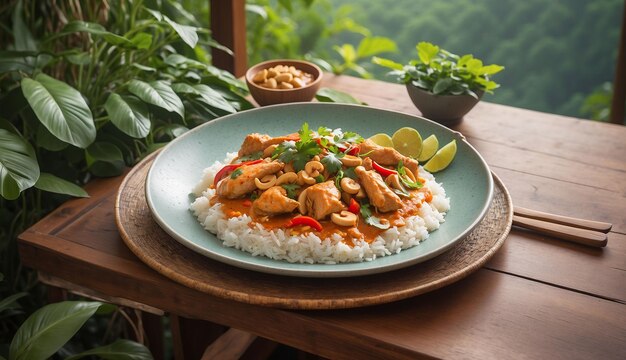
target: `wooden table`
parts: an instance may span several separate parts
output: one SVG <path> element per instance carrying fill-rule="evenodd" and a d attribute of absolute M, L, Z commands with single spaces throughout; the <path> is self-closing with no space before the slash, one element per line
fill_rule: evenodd
<path fill-rule="evenodd" d="M 504 181 L 516 205 L 544 211 L 614 223 L 607 247 L 602 249 L 584 247 L 514 228 L 503 246 L 487 265 L 460 282 L 428 294 L 389 304 L 348 310 L 316 311 L 292 311 L 261 307 L 216 298 L 180 285 L 162 276 L 138 260 L 126 247 L 118 234 L 114 217 L 114 198 L 122 177 L 96 180 L 86 186 L 91 198 L 69 201 L 20 236 L 20 253 L 24 264 L 39 271 L 42 277 L 80 287 L 114 300 L 144 304 L 146 310 L 156 309 L 194 319 L 202 319 L 238 329 L 328 358 L 442 358 L 625 359 L 626 352 L 626 127 L 564 117 L 488 103 L 483 101 L 455 129 L 461 131 L 485 158 L 495 173 Z M 327 75 L 324 86 L 348 92 L 371 106 L 417 114 L 403 86 L 348 77 Z"/>

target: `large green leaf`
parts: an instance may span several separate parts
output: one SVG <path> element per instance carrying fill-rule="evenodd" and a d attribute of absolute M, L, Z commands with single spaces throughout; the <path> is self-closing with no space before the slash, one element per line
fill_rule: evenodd
<path fill-rule="evenodd" d="M 33 65 L 38 55 L 38 52 L 28 51 L 0 51 L 0 73 L 4 72 L 15 71 L 21 71 L 30 72 L 34 69 Z"/>
<path fill-rule="evenodd" d="M 96 131 L 91 111 L 87 105 L 80 92 L 63 82 L 41 73 L 33 79 L 27 78 L 22 79 L 22 92 L 39 120 L 54 135 L 61 140 L 81 148 L 85 148 L 95 139 Z"/>
<path fill-rule="evenodd" d="M 22 191 L 33 186 L 39 177 L 40 173 L 34 150 L 30 144 L 20 136 L 4 129 L 0 129 L 0 195 L 5 198 L 11 200 L 16 199 Z"/>
<path fill-rule="evenodd" d="M 197 30 L 195 27 L 179 24 L 171 20 L 167 16 L 163 15 L 164 20 L 173 28 L 184 42 L 192 48 L 196 48 L 195 47 L 198 41 L 198 37 Z"/>
<path fill-rule="evenodd" d="M 125 164 L 122 152 L 118 147 L 111 143 L 100 141 L 94 143 L 86 149 L 86 159 L 89 169 L 94 175 L 106 177 L 120 175 L 123 171 Z"/>
<path fill-rule="evenodd" d="M 416 46 L 418 53 L 418 55 L 422 63 L 429 64 L 432 59 L 438 54 L 440 49 L 439 47 L 428 42 L 421 42 Z"/>
<path fill-rule="evenodd" d="M 144 81 L 133 79 L 128 84 L 129 91 L 145 102 L 165 109 L 171 112 L 175 112 L 183 118 L 184 118 L 184 107 L 181 100 L 167 83 L 160 81 L 154 81 L 150 83 L 142 82 Z"/>
<path fill-rule="evenodd" d="M 352 96 L 350 94 L 329 88 L 321 88 L 316 94 L 316 99 L 321 102 L 332 102 L 339 103 L 356 104 L 361 105 L 365 103 L 363 103 Z"/>
<path fill-rule="evenodd" d="M 374 56 L 371 61 L 375 64 L 395 70 L 403 70 L 404 66 L 404 65 L 401 64 L 388 59 L 386 59 Z"/>
<path fill-rule="evenodd" d="M 14 40 L 15 40 L 14 45 L 16 50 L 20 51 L 24 50 L 29 51 L 33 51 L 37 50 L 37 46 L 34 38 L 29 28 L 24 21 L 23 16 L 23 1 L 19 0 L 15 6 L 12 16 L 12 29 Z"/>
<path fill-rule="evenodd" d="M 0 312 L 11 309 L 14 309 L 19 308 L 19 304 L 16 304 L 16 301 L 21 298 L 28 295 L 28 293 L 26 292 L 21 292 L 19 293 L 13 294 L 1 300 L 0 301 Z"/>
<path fill-rule="evenodd" d="M 48 358 L 61 348 L 83 325 L 103 303 L 97 302 L 66 301 L 64 302 L 47 305 L 34 312 L 18 329 L 10 345 L 9 360 L 35 360 Z"/>
<path fill-rule="evenodd" d="M 67 358 L 64 360 L 74 360 L 89 356 L 95 356 L 107 360 L 151 360 L 153 357 L 149 350 L 142 344 L 128 340 L 118 340 L 113 343 L 108 345 L 92 349 Z"/>
<path fill-rule="evenodd" d="M 42 125 L 39 125 L 36 134 L 36 142 L 37 146 L 41 147 L 47 150 L 54 151 L 59 151 L 64 149 L 69 146 L 68 144 L 58 139 L 58 138 L 48 131 L 46 127 Z"/>
<path fill-rule="evenodd" d="M 123 97 L 113 92 L 108 98 L 104 106 L 112 122 L 122 131 L 132 137 L 139 138 L 143 138 L 147 136 L 150 130 L 151 124 L 149 117 L 148 109 L 145 103 L 134 97 Z"/>
<path fill-rule="evenodd" d="M 208 86 L 203 84 L 191 85 L 183 83 L 177 83 L 171 86 L 177 92 L 198 95 L 200 101 L 211 107 L 222 110 L 228 113 L 235 113 L 237 111 L 220 93 Z"/>
<path fill-rule="evenodd" d="M 128 39 L 124 37 L 110 32 L 105 29 L 102 25 L 95 23 L 80 21 L 72 21 L 65 26 L 61 32 L 61 34 L 68 34 L 78 32 L 86 32 L 96 36 L 99 36 L 109 43 L 115 45 L 120 45 L 128 47 L 135 47 L 134 43 Z"/>
<path fill-rule="evenodd" d="M 397 47 L 396 43 L 392 40 L 388 38 L 384 37 L 366 37 L 361 40 L 357 49 L 357 56 L 360 58 L 364 58 L 379 54 L 386 52 L 397 52 Z"/>
<path fill-rule="evenodd" d="M 89 197 L 88 193 L 84 189 L 77 185 L 73 183 L 48 173 L 42 172 L 39 178 L 35 184 L 35 187 L 42 190 L 54 193 L 63 194 L 72 196 L 77 197 Z"/>

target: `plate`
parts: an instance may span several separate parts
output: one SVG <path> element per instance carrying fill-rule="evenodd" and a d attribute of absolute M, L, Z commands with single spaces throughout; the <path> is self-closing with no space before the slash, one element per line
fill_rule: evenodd
<path fill-rule="evenodd" d="M 294 103 L 253 109 L 222 117 L 191 130 L 173 141 L 163 149 L 152 164 L 146 179 L 146 200 L 154 219 L 169 235 L 190 249 L 220 262 L 251 270 L 282 275 L 308 277 L 342 277 L 366 275 L 394 270 L 428 260 L 448 250 L 464 237 L 483 219 L 491 202 L 494 185 L 486 162 L 461 134 L 429 120 L 406 114 L 363 106 L 331 103 Z M 323 264 L 302 264 L 270 259 L 223 246 L 221 240 L 202 228 L 188 208 L 193 200 L 191 190 L 201 177 L 203 170 L 215 161 L 222 161 L 227 152 L 236 152 L 247 134 L 257 132 L 277 136 L 297 131 L 307 121 L 312 129 L 322 126 L 356 132 L 366 138 L 374 134 L 383 132 L 391 134 L 401 127 L 409 126 L 417 129 L 423 137 L 435 134 L 442 145 L 457 139 L 457 154 L 451 165 L 443 171 L 435 174 L 437 181 L 443 184 L 451 203 L 445 222 L 424 241 L 419 245 L 396 254 L 361 263 Z"/>

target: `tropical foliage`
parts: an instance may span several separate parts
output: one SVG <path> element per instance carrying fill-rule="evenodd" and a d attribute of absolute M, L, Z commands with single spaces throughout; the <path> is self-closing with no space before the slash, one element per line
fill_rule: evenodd
<path fill-rule="evenodd" d="M 0 8 L 0 22 L 7 25 L 8 35 L 0 37 L 0 113 L 0 298 L 7 306 L 0 329 L 0 344 L 7 343 L 28 314 L 41 303 L 34 274 L 20 268 L 15 237 L 22 231 L 69 196 L 89 196 L 80 186 L 95 176 L 112 176 L 121 174 L 125 168 L 189 129 L 214 118 L 252 107 L 244 97 L 248 93 L 245 85 L 230 74 L 208 64 L 208 46 L 219 46 L 212 41 L 207 30 L 189 24 L 188 14 L 173 2 L 160 2 L 160 7 L 140 1 L 79 2 L 71 1 L 44 2 L 18 0 Z M 11 350 L 9 358 L 46 358 L 58 349 L 55 344 L 52 352 L 35 357 L 25 345 Z M 41 309 L 44 319 L 55 312 Z M 12 342 L 18 341 L 19 330 Z"/>
<path fill-rule="evenodd" d="M 437 95 L 469 95 L 478 99 L 478 92 L 492 93 L 500 85 L 491 80 L 491 76 L 496 74 L 503 70 L 503 66 L 493 64 L 485 66 L 482 61 L 469 54 L 458 56 L 428 42 L 420 42 L 416 47 L 418 58 L 411 60 L 405 65 L 386 59 L 376 57 L 372 59 L 374 63 L 392 69 L 391 74 L 397 76 L 399 81 L 406 84 L 410 83 L 422 89 Z"/>

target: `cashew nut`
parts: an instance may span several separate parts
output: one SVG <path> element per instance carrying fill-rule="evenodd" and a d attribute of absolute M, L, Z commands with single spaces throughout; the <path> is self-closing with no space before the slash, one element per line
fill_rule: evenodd
<path fill-rule="evenodd" d="M 412 181 L 414 182 L 416 181 L 416 177 L 411 170 L 405 167 L 404 169 L 408 178 Z"/>
<path fill-rule="evenodd" d="M 397 189 L 402 190 L 403 188 L 400 182 L 399 176 L 396 174 L 391 174 L 393 175 L 389 175 L 385 180 L 385 183 L 391 187 Z"/>
<path fill-rule="evenodd" d="M 340 182 L 341 187 L 343 191 L 349 194 L 357 194 L 361 188 L 361 186 L 354 180 L 348 177 L 343 177 Z"/>
<path fill-rule="evenodd" d="M 362 187 L 358 192 L 355 197 L 360 200 L 360 199 L 364 199 L 366 196 L 366 194 Z"/>
<path fill-rule="evenodd" d="M 277 144 L 273 144 L 273 145 L 268 146 L 263 152 L 262 154 L 263 158 L 271 157 L 274 151 L 277 147 L 278 146 Z"/>
<path fill-rule="evenodd" d="M 298 197 L 299 206 L 298 208 L 300 213 L 304 215 L 306 214 L 306 205 L 307 193 L 308 189 L 303 190 Z"/>
<path fill-rule="evenodd" d="M 311 177 L 305 170 L 301 170 L 298 174 L 298 183 L 301 185 L 312 185 L 316 183 L 317 182 L 315 178 Z"/>
<path fill-rule="evenodd" d="M 259 178 L 255 178 L 255 184 L 259 190 L 266 190 L 275 185 L 277 180 L 275 175 L 265 175 L 260 181 Z"/>
<path fill-rule="evenodd" d="M 298 176 L 296 173 L 292 172 L 281 174 L 278 178 L 275 185 L 279 185 L 287 183 L 294 183 L 298 180 Z"/>
<path fill-rule="evenodd" d="M 312 160 L 315 161 L 319 161 L 321 160 L 319 156 L 320 155 L 315 155 Z"/>
<path fill-rule="evenodd" d="M 290 161 L 289 163 L 286 163 L 283 169 L 285 173 L 291 172 L 295 172 L 294 167 L 293 169 L 293 165 Z"/>
<path fill-rule="evenodd" d="M 362 159 L 359 157 L 354 156 L 350 155 L 346 155 L 339 159 L 340 160 L 344 166 L 350 167 L 354 167 L 362 165 Z"/>
<path fill-rule="evenodd" d="M 324 170 L 324 168 L 323 164 L 319 161 L 309 161 L 305 166 L 305 170 L 308 175 L 314 178 L 320 175 L 320 172 Z"/>
<path fill-rule="evenodd" d="M 334 213 L 331 216 L 331 221 L 336 224 L 342 226 L 350 226 L 348 227 L 356 226 L 358 218 L 357 215 L 345 210 L 343 210 L 340 214 Z"/>

